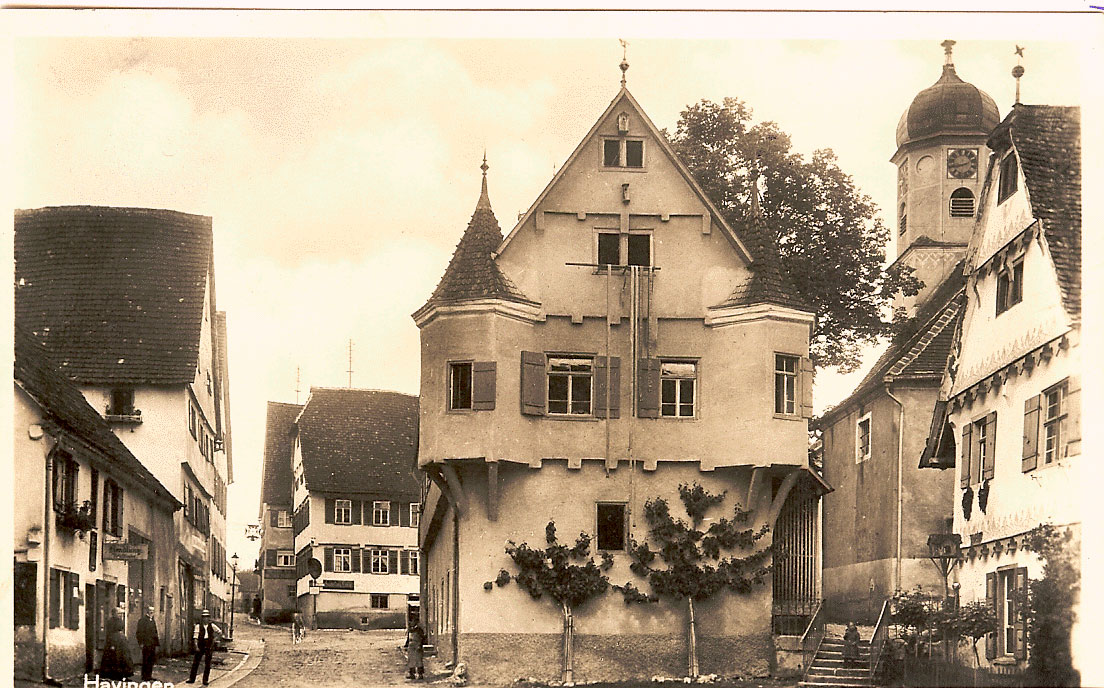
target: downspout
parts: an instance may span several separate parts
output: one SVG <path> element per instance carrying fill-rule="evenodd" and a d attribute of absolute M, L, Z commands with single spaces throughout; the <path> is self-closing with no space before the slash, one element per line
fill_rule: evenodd
<path fill-rule="evenodd" d="M 903 495 L 902 491 L 903 481 L 903 451 L 904 421 L 904 406 L 902 401 L 891 393 L 891 382 L 887 381 L 885 385 L 886 394 L 898 405 L 897 459 L 896 520 L 896 546 L 895 569 L 895 591 L 901 590 L 902 572 L 902 527 Z"/>
<path fill-rule="evenodd" d="M 49 583 L 50 545 L 51 531 L 50 524 L 51 518 L 53 454 L 52 450 L 46 454 L 45 470 L 43 541 L 43 558 L 42 575 L 43 579 L 41 603 L 42 615 L 42 640 L 43 654 L 42 675 L 43 683 L 54 685 L 59 685 L 49 674 L 48 628 Z"/>
<path fill-rule="evenodd" d="M 452 635 L 451 639 L 453 666 L 456 667 L 459 663 L 458 631 L 460 606 L 459 601 L 459 593 L 460 589 L 459 582 L 460 566 L 459 543 L 459 514 L 454 504 L 453 513 L 453 548 L 452 611 Z"/>

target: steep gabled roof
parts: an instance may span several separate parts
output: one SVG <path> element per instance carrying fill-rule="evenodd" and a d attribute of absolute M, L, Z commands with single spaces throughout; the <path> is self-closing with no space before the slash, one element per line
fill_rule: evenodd
<path fill-rule="evenodd" d="M 43 342 L 68 378 L 89 384 L 176 384 L 193 382 L 196 370 L 207 276 L 212 264 L 212 218 L 166 210 L 81 206 L 70 206 L 15 211 L 16 318 Z"/>
<path fill-rule="evenodd" d="M 500 299 L 533 304 L 520 290 L 501 270 L 495 262 L 492 255 L 502 241 L 502 233 L 491 207 L 488 194 L 486 173 L 487 165 L 484 159 L 481 193 L 469 224 L 456 248 L 445 272 L 427 304 L 444 304 L 483 299 Z"/>
<path fill-rule="evenodd" d="M 114 433 L 109 425 L 86 400 L 78 388 L 61 374 L 45 348 L 31 332 L 18 325 L 14 328 L 14 379 L 39 405 L 48 420 L 64 431 L 70 433 L 89 446 L 107 463 L 116 467 L 119 475 L 124 473 L 174 510 L 183 506 L 172 494 L 132 453 Z"/>
<path fill-rule="evenodd" d="M 268 402 L 267 406 L 261 502 L 276 505 L 291 505 L 293 498 L 293 473 L 292 469 L 293 433 L 296 418 L 303 409 L 303 405 L 275 402 Z"/>
<path fill-rule="evenodd" d="M 1081 314 L 1081 164 L 1080 107 L 1017 104 L 1000 127 L 1008 127 L 1026 181 L 1028 198 L 1033 216 L 1040 220 L 1056 271 L 1064 305 L 1068 313 L 1076 319 Z"/>
<path fill-rule="evenodd" d="M 349 494 L 385 494 L 417 498 L 421 491 L 414 473 L 418 439 L 418 397 L 397 392 L 339 388 L 312 388 L 310 396 L 297 422 L 307 490 Z"/>

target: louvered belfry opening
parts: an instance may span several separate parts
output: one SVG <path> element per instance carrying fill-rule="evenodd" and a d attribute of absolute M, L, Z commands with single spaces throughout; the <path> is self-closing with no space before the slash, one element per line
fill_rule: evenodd
<path fill-rule="evenodd" d="M 802 480 L 790 493 L 780 512 L 775 526 L 772 548 L 773 561 L 772 568 L 773 586 L 772 629 L 776 635 L 799 635 L 803 633 L 820 600 L 818 568 L 819 555 L 818 496 Z"/>

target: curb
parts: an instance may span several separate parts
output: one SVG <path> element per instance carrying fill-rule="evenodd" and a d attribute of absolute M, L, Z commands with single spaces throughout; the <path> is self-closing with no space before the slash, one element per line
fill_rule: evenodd
<path fill-rule="evenodd" d="M 247 676 L 255 670 L 263 658 L 266 643 L 262 640 L 243 643 L 243 650 L 246 654 L 237 665 L 226 673 L 208 683 L 211 688 L 228 688 Z"/>

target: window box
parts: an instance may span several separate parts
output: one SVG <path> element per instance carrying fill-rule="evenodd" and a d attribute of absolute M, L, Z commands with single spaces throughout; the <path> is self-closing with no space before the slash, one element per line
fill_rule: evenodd
<path fill-rule="evenodd" d="M 62 503 L 60 510 L 55 506 L 56 520 L 59 527 L 83 533 L 95 529 L 95 520 L 90 501 L 86 500 L 79 507 L 74 503 Z"/>

